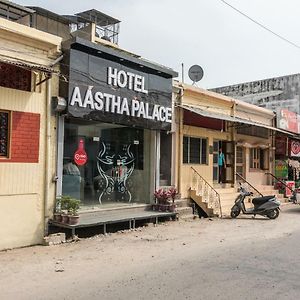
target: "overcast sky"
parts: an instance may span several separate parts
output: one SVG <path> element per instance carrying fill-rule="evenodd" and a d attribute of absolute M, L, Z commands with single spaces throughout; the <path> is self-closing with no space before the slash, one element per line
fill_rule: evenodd
<path fill-rule="evenodd" d="M 191 83 L 187 76 L 188 68 L 194 64 L 199 64 L 204 70 L 204 77 L 197 85 L 201 87 L 208 88 L 273 77 L 286 75 L 300 72 L 300 48 L 294 47 L 267 32 L 236 12 L 219 0 L 85 0 L 81 1 L 43 0 L 14 0 L 13 2 L 23 5 L 39 6 L 60 14 L 71 14 L 93 8 L 101 11 L 121 20 L 119 43 L 121 47 L 138 54 L 148 59 L 172 68 L 180 73 L 181 79 L 181 62 L 185 67 L 185 81 Z M 225 0 L 259 22 L 300 46 L 300 0 Z"/>

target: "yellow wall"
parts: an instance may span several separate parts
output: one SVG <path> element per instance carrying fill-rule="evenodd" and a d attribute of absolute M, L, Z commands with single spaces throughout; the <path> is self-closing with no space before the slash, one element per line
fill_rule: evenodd
<path fill-rule="evenodd" d="M 39 163 L 24 163 L 0 162 L 0 203 L 1 207 L 0 214 L 0 249 L 11 248 L 41 243 L 43 239 L 44 227 L 44 197 L 45 163 L 45 132 L 46 122 L 45 109 L 46 85 L 42 84 L 42 93 L 36 93 L 26 92 L 0 87 L 0 109 L 18 111 L 37 113 L 41 114 L 40 133 Z M 56 145 L 55 141 L 56 137 L 55 128 L 57 126 L 53 117 L 51 126 L 52 130 L 51 136 L 54 142 L 51 143 L 51 174 L 55 175 L 55 161 Z M 50 189 L 49 198 L 49 211 L 52 211 L 55 192 L 55 184 L 51 182 L 47 182 Z"/>
<path fill-rule="evenodd" d="M 241 118 L 264 124 L 269 126 L 273 126 L 274 114 L 275 116 L 274 112 L 268 109 L 259 107 L 239 100 L 235 100 L 236 103 L 235 108 L 235 116 Z"/>
<path fill-rule="evenodd" d="M 51 181 L 55 174 L 56 160 L 56 117 L 52 116 L 50 122 L 51 131 L 50 133 L 51 139 L 50 156 L 49 179 L 46 183 L 45 156 L 46 128 L 46 83 L 42 83 L 37 92 L 27 92 L 8 88 L 0 87 L 0 109 L 4 110 L 35 113 L 40 114 L 40 132 L 39 159 L 38 163 L 17 163 L 1 161 L 0 168 L 0 250 L 4 249 L 37 244 L 43 242 L 44 230 L 44 198 L 45 184 L 49 189 L 48 206 L 47 214 L 51 214 L 55 197 L 55 184 Z M 0 57 L 6 59 L 16 59 L 31 63 L 49 65 L 59 54 L 61 38 L 45 33 L 29 27 L 6 20 L 0 18 L 0 41 L 2 46 L 0 50 Z M 52 85 L 51 95 L 58 95 L 58 78 L 54 77 L 51 81 Z"/>
<path fill-rule="evenodd" d="M 190 164 L 182 164 L 182 157 L 178 160 L 181 165 L 180 184 L 180 191 L 182 198 L 187 198 L 189 194 L 189 190 L 191 186 L 192 172 L 191 167 L 193 167 L 198 171 L 201 176 L 211 184 L 213 183 L 213 154 L 208 154 L 208 165 Z M 182 150 L 183 138 L 184 135 L 194 137 L 208 138 L 208 146 L 213 146 L 213 140 L 217 140 L 230 141 L 230 134 L 224 132 L 202 128 L 190 126 L 183 126 L 183 134 L 180 139 L 180 146 Z"/>
<path fill-rule="evenodd" d="M 0 195 L 1 210 L 0 213 L 0 250 L 10 248 L 32 245 L 41 243 L 43 234 L 43 222 L 41 217 L 43 208 L 42 203 L 42 199 L 40 193 L 27 194 L 27 193 L 22 194 L 18 193 L 14 195 Z M 14 181 L 14 185 L 16 185 L 18 181 Z M 2 175 L 2 169 L 0 172 Z M 11 181 L 9 184 L 12 185 Z"/>
<path fill-rule="evenodd" d="M 272 144 L 272 138 L 270 137 L 267 139 L 260 138 L 243 135 L 238 134 L 236 138 L 237 141 L 243 141 L 248 144 L 251 145 L 263 145 L 270 146 L 265 150 L 269 152 L 269 169 L 267 170 L 256 170 L 250 169 L 250 147 L 244 147 L 245 161 L 244 159 L 245 167 L 244 165 L 245 171 L 245 176 L 246 180 L 250 183 L 255 186 L 258 185 L 266 185 L 271 183 L 270 179 L 272 179 L 270 177 L 265 175 L 266 172 L 273 172 L 273 168 L 272 159 L 270 161 L 270 158 L 274 157 L 274 154 L 271 146 Z"/>
<path fill-rule="evenodd" d="M 208 154 L 208 165 L 190 164 L 182 164 L 183 140 L 183 136 L 199 137 L 208 138 L 208 145 L 213 147 L 213 140 L 243 142 L 253 145 L 264 145 L 269 147 L 268 149 L 270 158 L 273 157 L 272 142 L 272 137 L 266 139 L 237 134 L 235 129 L 227 128 L 226 132 L 224 132 L 197 127 L 183 125 L 183 109 L 177 108 L 175 117 L 176 129 L 176 152 L 175 156 L 176 174 L 176 183 L 182 198 L 189 198 L 189 190 L 191 186 L 192 176 L 191 167 L 195 168 L 199 173 L 205 179 L 211 184 L 213 183 L 213 154 Z M 210 92 L 196 87 L 175 83 L 175 87 L 183 87 L 183 95 L 175 97 L 179 104 L 188 105 L 201 108 L 201 109 L 216 113 L 235 116 L 256 122 L 262 123 L 266 125 L 272 126 L 273 119 L 274 115 L 272 111 L 264 109 L 248 104 L 244 105 L 241 101 L 235 100 L 225 96 Z M 264 174 L 269 170 L 258 170 L 256 171 L 250 170 L 249 159 L 250 152 L 249 148 L 245 148 L 245 176 L 247 180 L 255 185 L 268 184 L 269 182 L 268 177 Z M 269 171 L 272 172 L 272 164 L 271 161 Z"/>
<path fill-rule="evenodd" d="M 46 56 L 50 57 L 59 53 L 59 51 L 61 44 L 62 38 L 51 34 L 46 33 L 36 29 L 1 18 L 0 19 L 0 41 L 7 40 L 4 44 L 2 45 L 6 46 L 1 49 L 1 53 L 7 54 L 10 47 L 10 43 L 16 43 L 18 51 L 14 53 L 14 57 L 19 58 L 24 58 L 28 61 L 38 62 L 35 60 L 39 59 L 39 54 L 40 52 L 44 53 L 45 57 L 42 59 L 46 59 Z M 19 51 L 23 49 L 23 48 L 27 48 L 27 52 Z M 7 45 L 7 41 L 9 42 Z"/>
<path fill-rule="evenodd" d="M 0 249 L 17 247 L 33 243 L 37 243 L 41 242 L 43 227 L 41 223 L 43 214 L 43 177 L 44 147 L 44 125 L 42 121 L 40 133 L 39 163 L 22 163 L 0 162 L 0 203 L 1 207 L 0 214 Z M 7 110 L 41 113 L 41 120 L 44 120 L 44 101 L 45 93 L 34 93 L 26 92 L 0 87 L 0 108 Z"/>

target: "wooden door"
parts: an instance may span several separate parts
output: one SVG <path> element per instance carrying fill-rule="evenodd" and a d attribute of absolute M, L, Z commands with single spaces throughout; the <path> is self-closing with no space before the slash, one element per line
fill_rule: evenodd
<path fill-rule="evenodd" d="M 225 157 L 226 166 L 225 177 L 225 183 L 234 183 L 235 169 L 235 143 L 233 142 L 227 142 L 223 141 L 222 146 Z"/>
<path fill-rule="evenodd" d="M 236 172 L 245 178 L 245 148 L 240 146 L 239 145 L 236 149 Z M 241 179 L 237 176 L 236 180 L 240 181 Z"/>
<path fill-rule="evenodd" d="M 218 164 L 218 158 L 220 145 L 220 141 L 218 140 L 214 140 L 213 143 L 213 181 L 216 183 L 220 182 L 219 181 Z"/>

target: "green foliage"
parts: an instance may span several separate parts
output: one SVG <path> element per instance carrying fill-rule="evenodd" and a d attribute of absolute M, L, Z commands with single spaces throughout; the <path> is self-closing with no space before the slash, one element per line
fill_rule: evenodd
<path fill-rule="evenodd" d="M 78 211 L 79 210 L 81 201 L 68 195 L 65 195 L 61 197 L 56 199 L 56 211 L 61 211 L 61 210 L 66 211 L 72 214 L 73 215 L 77 215 Z M 58 209 L 59 206 L 59 210 Z"/>
<path fill-rule="evenodd" d="M 73 198 L 71 198 L 69 202 L 69 207 L 68 211 L 73 215 L 77 215 L 78 213 L 78 211 L 80 207 L 80 200 Z"/>
<path fill-rule="evenodd" d="M 61 206 L 61 198 L 59 197 L 56 198 L 55 207 L 55 211 L 56 213 L 60 213 L 62 209 Z"/>

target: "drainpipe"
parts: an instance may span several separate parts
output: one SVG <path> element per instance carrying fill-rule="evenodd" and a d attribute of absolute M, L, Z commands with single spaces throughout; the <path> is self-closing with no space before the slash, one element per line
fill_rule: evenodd
<path fill-rule="evenodd" d="M 160 139 L 160 131 L 158 130 L 156 131 L 155 132 L 156 150 L 156 162 L 155 179 L 155 190 L 159 188 L 160 186 L 160 146 L 161 148 Z"/>
<path fill-rule="evenodd" d="M 49 186 L 51 180 L 50 177 L 51 176 L 50 171 L 51 161 L 50 163 L 50 158 L 51 136 L 51 128 L 50 124 L 51 120 L 51 76 L 46 82 L 46 103 L 45 107 L 46 113 L 46 124 L 45 145 L 45 161 L 44 166 L 45 170 L 44 181 L 44 236 L 48 235 L 48 222 L 49 216 L 48 212 Z"/>
<path fill-rule="evenodd" d="M 178 193 L 181 193 L 181 172 L 182 166 L 181 168 L 182 160 L 182 142 L 183 124 L 183 109 L 178 107 L 179 108 L 177 108 L 179 112 L 178 115 L 178 122 L 179 126 L 178 131 L 178 166 L 177 183 Z M 183 92 L 183 86 L 180 86 L 179 89 L 179 103 L 182 104 Z"/>
<path fill-rule="evenodd" d="M 231 127 L 231 139 L 233 155 L 233 162 L 232 182 L 231 186 L 234 187 L 235 185 L 235 181 L 236 175 L 235 177 L 236 169 L 236 140 L 235 142 L 236 136 L 236 129 L 234 125 L 232 126 Z M 236 107 L 236 102 L 233 100 L 232 99 L 231 116 L 235 117 Z"/>
<path fill-rule="evenodd" d="M 51 85 L 52 73 L 46 82 L 46 106 L 45 104 L 46 117 L 45 148 L 44 178 L 44 217 L 44 236 L 48 236 L 48 228 L 49 212 L 48 208 L 49 192 L 49 187 L 51 180 L 51 163 L 50 158 L 51 136 L 51 128 L 50 124 L 51 120 Z M 59 63 L 63 59 L 63 55 L 61 55 L 49 65 L 53 67 Z"/>

